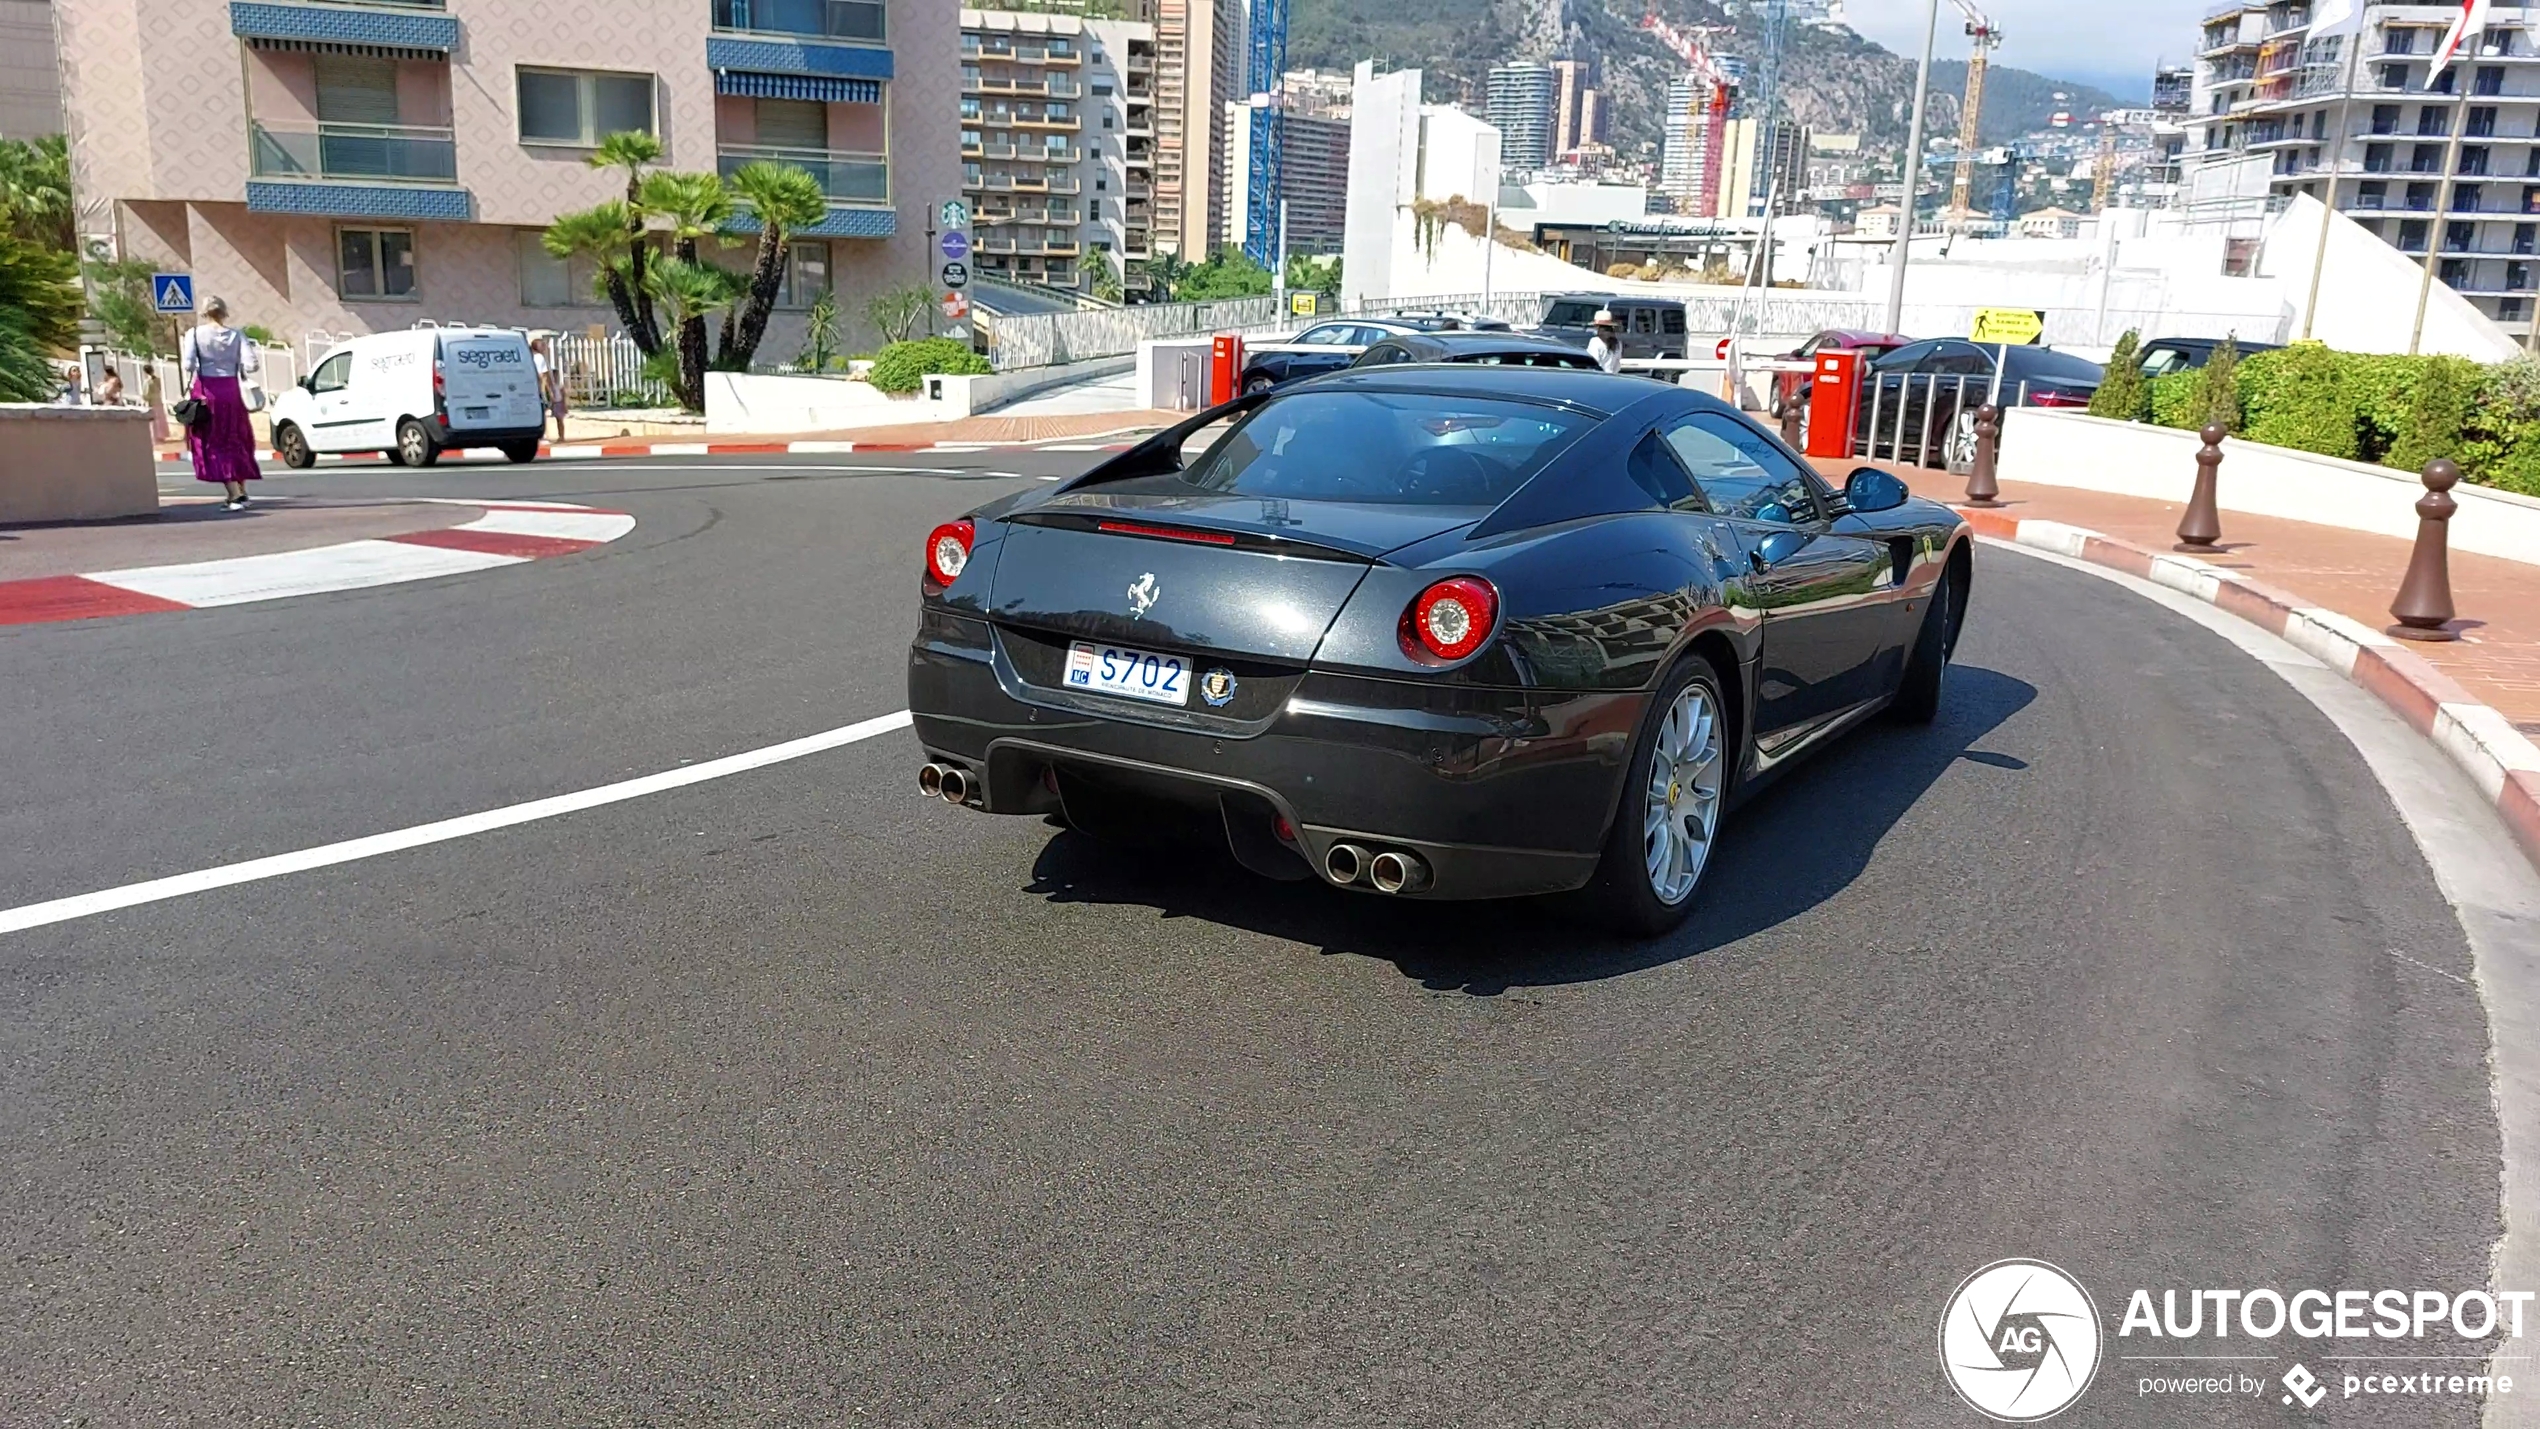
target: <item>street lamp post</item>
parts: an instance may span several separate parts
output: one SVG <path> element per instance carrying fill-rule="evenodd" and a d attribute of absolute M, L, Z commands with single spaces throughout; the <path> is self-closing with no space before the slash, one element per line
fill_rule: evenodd
<path fill-rule="evenodd" d="M 1915 224 L 1930 78 L 1940 0 L 1929 0 L 1925 38 L 1922 45 L 1908 145 L 1903 167 L 1902 219 L 1891 265 L 1890 291 L 1886 314 L 1886 330 L 1893 333 L 1901 329 L 1907 269 Z"/>

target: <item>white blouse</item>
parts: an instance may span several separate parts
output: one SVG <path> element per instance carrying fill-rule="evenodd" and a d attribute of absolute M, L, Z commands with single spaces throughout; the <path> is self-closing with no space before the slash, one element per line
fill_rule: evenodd
<path fill-rule="evenodd" d="M 256 344 L 249 342 L 239 330 L 206 321 L 185 334 L 181 344 L 181 361 L 184 381 L 190 387 L 195 377 L 234 378 L 261 371 L 261 356 Z"/>

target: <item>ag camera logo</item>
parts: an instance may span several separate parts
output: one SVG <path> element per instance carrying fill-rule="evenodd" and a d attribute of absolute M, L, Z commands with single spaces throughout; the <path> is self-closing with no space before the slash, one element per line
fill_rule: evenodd
<path fill-rule="evenodd" d="M 1985 1266 L 1962 1282 L 1947 1304 L 1940 1329 L 1939 1348 L 1944 1373 L 1961 1399 L 1981 1414 L 2001 1422 L 2026 1423 L 2049 1419 L 2077 1401 L 2090 1385 L 2102 1356 L 2102 1328 L 2093 1303 L 2078 1281 L 2051 1263 L 2025 1259 L 2008 1259 Z"/>

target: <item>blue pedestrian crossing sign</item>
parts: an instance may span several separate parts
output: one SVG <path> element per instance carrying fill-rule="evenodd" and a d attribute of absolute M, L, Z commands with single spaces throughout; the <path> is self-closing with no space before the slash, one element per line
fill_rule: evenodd
<path fill-rule="evenodd" d="M 174 273 L 155 273 L 152 278 L 155 311 L 162 314 L 191 314 L 195 309 L 194 285 L 190 274 Z"/>

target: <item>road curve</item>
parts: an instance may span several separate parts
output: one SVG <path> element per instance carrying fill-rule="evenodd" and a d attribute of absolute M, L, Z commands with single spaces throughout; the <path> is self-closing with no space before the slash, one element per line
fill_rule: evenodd
<path fill-rule="evenodd" d="M 1414 906 L 1253 881 L 1207 855 L 1171 865 L 916 799 L 906 735 L 560 820 L 1 938 L 1 1209 L 16 1283 L 0 1322 L 0 1401 L 12 1422 L 780 1423 L 1971 1424 L 1933 1360 L 1941 1302 L 1970 1270 L 2006 1255 L 2053 1260 L 2092 1286 L 2477 1286 L 2498 1230 L 2498 1145 L 2468 946 L 2407 831 L 2347 740 L 2283 681 L 2209 631 L 2086 576 L 1989 549 L 1941 723 L 1861 732 L 1740 814 L 1691 927 L 1643 947 L 1583 938 L 1552 908 Z M 623 553 L 557 562 L 572 583 L 525 599 L 437 708 L 399 709 L 463 669 L 437 643 L 494 614 L 481 584 L 272 625 L 199 625 L 232 668 L 184 667 L 210 709 L 234 712 L 335 664 L 393 732 L 439 728 L 440 757 L 284 720 L 307 744 L 284 799 L 220 816 L 153 750 L 182 824 L 116 877 L 153 874 L 406 823 L 497 792 L 525 798 L 887 712 L 909 612 L 838 602 L 904 586 L 913 529 L 979 494 L 913 477 L 624 494 L 643 522 Z M 81 891 L 36 843 L 93 781 L 129 830 L 114 764 L 52 734 L 0 766 L 50 812 L 6 826 L 29 898 Z M 2140 1400 L 2114 1362 L 2069 1423 L 2274 1423 L 2275 1404 Z M 100 699 L 170 650 L 89 634 Z M 77 663 L 76 626 L 0 652 L 0 679 Z M 2458 1402 L 2378 1405 L 2389 1423 L 2470 1423 Z M 385 641 L 394 610 L 418 621 L 403 675 Z M 213 763 L 240 744 L 224 723 L 195 738 Z M 554 669 L 593 648 L 610 653 L 606 677 Z M 617 691 L 625 708 L 558 708 Z"/>

